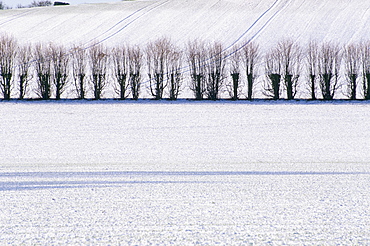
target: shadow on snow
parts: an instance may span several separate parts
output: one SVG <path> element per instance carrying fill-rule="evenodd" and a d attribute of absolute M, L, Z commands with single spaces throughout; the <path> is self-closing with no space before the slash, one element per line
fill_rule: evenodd
<path fill-rule="evenodd" d="M 0 178 L 48 178 L 52 179 L 59 178 L 77 179 L 80 178 L 94 178 L 99 180 L 63 180 L 53 181 L 49 180 L 43 181 L 8 181 L 0 182 L 0 191 L 21 190 L 49 189 L 62 188 L 89 188 L 108 187 L 124 185 L 145 184 L 170 184 L 205 183 L 214 183 L 220 181 L 184 181 L 162 180 L 136 180 L 132 181 L 122 180 L 114 181 L 105 179 L 110 178 L 134 178 L 167 177 L 184 176 L 182 177 L 201 176 L 281 176 L 314 175 L 321 175 L 325 176 L 330 175 L 369 175 L 369 172 L 302 172 L 282 171 L 278 172 L 236 171 L 158 171 L 108 171 L 106 172 L 6 172 L 0 173 Z"/>

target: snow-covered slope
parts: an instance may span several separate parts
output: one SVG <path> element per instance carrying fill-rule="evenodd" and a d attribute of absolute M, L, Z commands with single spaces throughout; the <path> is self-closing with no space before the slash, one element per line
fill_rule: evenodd
<path fill-rule="evenodd" d="M 370 25 L 370 6 L 367 1 L 357 0 L 246 0 L 138 0 L 99 4 L 86 4 L 74 6 L 52 7 L 7 10 L 0 13 L 0 32 L 8 32 L 24 42 L 50 41 L 67 43 L 88 44 L 94 41 L 102 41 L 109 45 L 125 42 L 136 44 L 142 44 L 159 37 L 166 36 L 179 44 L 183 44 L 192 39 L 199 38 L 207 40 L 217 40 L 223 42 L 227 47 L 253 39 L 257 40 L 262 46 L 267 47 L 273 44 L 282 37 L 294 38 L 303 43 L 309 39 L 326 40 L 339 40 L 345 43 L 357 40 L 370 39 L 370 33 L 367 29 Z"/>

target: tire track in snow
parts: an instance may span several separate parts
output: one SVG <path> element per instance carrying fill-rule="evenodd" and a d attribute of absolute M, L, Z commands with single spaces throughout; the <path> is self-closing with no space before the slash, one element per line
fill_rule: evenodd
<path fill-rule="evenodd" d="M 5 22 L 0 23 L 0 27 L 1 26 L 5 24 L 14 20 L 16 20 L 25 16 L 31 13 L 31 12 L 40 11 L 35 9 L 31 9 L 26 11 L 25 11 L 21 13 L 13 15 L 7 18 L 9 19 L 4 21 Z M 13 17 L 15 18 L 12 18 Z"/>
<path fill-rule="evenodd" d="M 225 59 L 230 56 L 239 51 L 242 49 L 260 34 L 274 18 L 286 8 L 292 0 L 287 0 L 284 5 L 277 10 L 262 26 L 261 28 L 257 30 L 257 32 L 252 35 L 247 41 L 236 50 L 232 52 L 225 56 Z M 225 50 L 225 51 L 231 48 L 247 34 L 252 28 L 254 26 L 257 24 L 258 20 L 259 20 L 264 16 L 259 16 L 261 17 L 257 19 L 255 23 L 253 23 L 251 27 L 244 33 L 234 42 L 228 47 Z M 264 15 L 269 12 L 272 8 L 274 6 L 272 6 L 262 15 Z M 278 1 L 282 1 L 280 0 L 276 0 L 275 5 Z"/>
<path fill-rule="evenodd" d="M 131 17 L 142 11 L 147 8 L 148 8 L 152 5 L 156 3 L 151 3 L 153 4 L 148 5 L 137 10 L 127 16 L 119 21 L 115 24 L 112 26 L 107 30 L 94 38 L 89 41 L 84 44 L 86 44 L 93 41 L 106 34 L 110 31 L 114 29 L 117 26 L 123 22 L 127 20 Z"/>
<path fill-rule="evenodd" d="M 152 8 L 135 18 L 117 31 L 105 38 L 101 40 L 86 47 L 84 47 L 86 45 L 96 39 L 96 37 L 90 40 L 82 45 L 85 50 L 95 46 L 111 38 L 116 35 L 130 25 L 135 21 L 145 15 L 157 8 L 158 8 L 165 4 L 169 2 L 171 0 L 167 0 L 163 2 L 158 4 Z M 138 13 L 142 12 L 145 8 L 146 9 L 155 4 L 156 3 L 152 3 L 152 4 L 146 6 L 142 8 L 141 8 L 118 22 L 109 29 L 102 34 L 98 35 L 97 37 L 102 36 L 103 34 L 108 32 L 113 29 L 121 23 Z M 66 55 L 68 56 L 71 55 L 74 49 L 72 47 Z M 36 62 L 36 60 L 33 60 L 29 62 L 32 63 Z M 19 66 L 19 64 L 13 66 L 15 66 L 15 67 Z"/>
<path fill-rule="evenodd" d="M 271 21 L 280 13 L 287 7 L 292 0 L 286 0 L 285 4 L 267 20 L 263 26 L 248 40 L 248 42 L 252 41 L 257 35 L 265 29 L 268 24 L 270 24 Z"/>
<path fill-rule="evenodd" d="M 137 20 L 143 16 L 160 7 L 164 5 L 170 1 L 171 0 L 166 0 L 149 9 L 149 10 L 143 13 L 136 17 L 118 30 L 113 33 L 109 35 L 103 39 L 89 46 L 85 47 L 85 49 L 87 49 L 104 42 L 109 39 L 115 36 L 126 28 Z M 131 15 L 126 18 L 123 19 L 108 30 L 105 33 L 109 32 L 111 30 L 116 26 L 128 19 L 132 16 L 143 11 L 145 9 L 146 9 L 155 4 L 155 3 L 152 4 L 147 6 L 140 9 Z M 84 44 L 85 45 L 95 39 L 95 38 Z M 98 36 L 102 36 L 104 34 L 101 34 Z"/>
<path fill-rule="evenodd" d="M 245 32 L 229 46 L 224 50 L 227 50 L 232 47 L 238 42 L 253 28 L 267 13 L 271 11 L 274 6 L 280 1 L 278 0 L 276 0 L 268 9 L 259 16 Z"/>
<path fill-rule="evenodd" d="M 275 0 L 275 2 L 257 18 L 247 30 L 238 38 L 230 45 L 222 51 L 222 53 L 228 50 L 234 46 L 235 46 L 237 42 L 238 42 L 258 24 L 262 18 L 272 11 L 273 8 L 278 5 L 278 2 L 282 0 Z M 262 28 L 259 29 L 256 34 L 253 35 L 249 40 L 236 50 L 223 57 L 224 60 L 233 54 L 237 52 L 247 45 L 249 43 L 268 25 L 271 20 L 287 6 L 287 2 L 286 1 L 285 5 L 278 10 L 263 24 Z M 186 66 L 182 68 L 183 72 L 189 72 L 189 66 Z M 202 62 L 208 61 L 210 59 L 207 59 Z"/>
<path fill-rule="evenodd" d="M 240 41 L 252 28 L 256 26 L 259 21 L 266 15 L 277 5 L 280 0 L 275 0 L 275 2 L 257 18 L 247 30 L 237 39 L 229 46 L 222 51 L 223 54 L 225 52 L 234 46 L 236 45 L 236 43 Z M 226 60 L 228 57 L 237 52 L 247 45 L 251 40 L 250 38 L 250 40 L 238 49 L 223 57 L 223 60 Z M 190 71 L 190 66 L 188 65 L 186 66 L 185 66 L 180 69 L 182 73 L 186 73 Z M 267 24 L 272 18 L 271 16 L 263 26 L 264 28 Z M 143 82 L 142 81 L 142 85 L 147 84 L 151 81 L 147 80 Z M 203 63 L 210 60 L 212 58 L 208 58 L 203 61 Z M 272 16 L 274 17 L 277 13 L 281 11 L 282 10 L 275 12 L 276 13 Z M 150 89 L 150 85 L 149 85 L 145 87 L 147 88 L 145 89 Z M 204 63 L 203 67 L 206 65 Z M 217 3 L 216 4 L 212 6 L 212 7 L 216 5 Z M 261 31 L 260 29 L 259 32 Z"/>
<path fill-rule="evenodd" d="M 270 23 L 278 14 L 282 12 L 282 10 L 286 8 L 292 0 L 288 0 L 290 1 L 286 1 L 284 5 L 268 19 L 260 29 L 242 46 L 244 46 L 250 42 L 259 34 L 265 29 L 268 24 L 270 24 Z"/>
<path fill-rule="evenodd" d="M 228 50 L 234 46 L 235 46 L 237 42 L 238 42 L 258 24 L 262 18 L 270 12 L 271 12 L 274 7 L 277 6 L 279 1 L 282 1 L 280 0 L 275 0 L 275 2 L 259 16 L 245 32 L 230 45 L 222 51 L 222 53 Z M 250 39 L 240 47 L 236 50 L 230 53 L 223 58 L 224 59 L 228 58 L 228 57 L 237 52 L 247 45 L 247 44 L 251 42 L 253 38 L 258 35 L 267 25 L 271 20 L 287 6 L 287 2 L 282 8 L 274 13 L 264 24 L 260 30 L 258 30 L 256 34 L 252 36 L 252 38 Z M 187 69 L 190 67 L 186 66 L 182 68 L 183 72 L 187 72 L 191 70 Z M 211 58 L 204 60 L 203 62 L 207 61 Z"/>
<path fill-rule="evenodd" d="M 223 60 L 225 60 L 232 55 L 242 49 L 256 37 L 259 33 L 263 31 L 266 27 L 281 11 L 287 7 L 292 0 L 286 0 L 284 5 L 281 7 L 269 18 L 267 20 L 259 30 L 249 39 L 241 46 L 236 50 L 235 50 L 228 54 L 223 57 Z M 238 42 L 258 24 L 262 18 L 272 11 L 274 7 L 277 7 L 280 0 L 275 0 L 275 2 L 257 18 L 247 30 L 237 39 L 229 46 L 222 51 L 222 53 L 228 50 L 234 46 L 235 46 L 237 42 Z M 181 68 L 182 73 L 185 73 L 190 71 L 189 67 L 191 67 L 188 65 Z M 149 80 L 142 82 L 142 85 L 149 83 Z M 209 58 L 203 61 L 204 63 L 212 58 Z M 146 86 L 146 89 L 150 88 L 150 84 L 149 86 Z"/>

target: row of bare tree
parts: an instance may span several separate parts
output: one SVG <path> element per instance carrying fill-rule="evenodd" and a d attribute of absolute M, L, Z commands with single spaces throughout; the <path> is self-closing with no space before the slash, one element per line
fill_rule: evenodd
<path fill-rule="evenodd" d="M 357 93 L 359 89 L 360 78 L 362 78 L 362 94 L 365 99 L 370 99 L 370 42 L 365 42 L 354 44 L 350 44 L 342 47 L 337 44 L 328 42 L 320 44 L 312 40 L 305 50 L 297 44 L 290 40 L 286 40 L 278 43 L 276 47 L 268 52 L 265 57 L 266 73 L 268 77 L 267 84 L 265 91 L 267 96 L 271 96 L 275 99 L 279 99 L 281 91 L 281 84 L 284 86 L 287 99 L 292 99 L 296 96 L 299 85 L 299 80 L 302 74 L 308 77 L 307 81 L 308 89 L 310 93 L 310 99 L 317 100 L 317 91 L 321 91 L 321 97 L 326 100 L 332 100 L 341 87 L 347 88 L 344 92 L 345 96 L 353 100 L 357 99 Z M 341 69 L 345 78 L 344 83 L 340 83 Z"/>
<path fill-rule="evenodd" d="M 28 5 L 26 5 L 18 4 L 16 8 L 29 8 L 38 7 L 51 6 L 53 3 L 49 0 L 34 0 Z M 0 10 L 7 9 L 12 9 L 12 7 L 8 6 L 1 1 L 0 2 Z"/>
<path fill-rule="evenodd" d="M 276 100 L 281 98 L 284 92 L 288 100 L 295 98 L 299 90 L 308 89 L 310 99 L 319 99 L 332 100 L 339 89 L 345 88 L 344 95 L 353 100 L 358 98 L 357 93 L 361 92 L 363 99 L 370 99 L 370 42 L 365 42 L 343 46 L 333 43 L 319 43 L 312 41 L 304 48 L 289 39 L 278 42 L 275 47 L 262 54 L 261 50 L 256 43 L 251 42 L 228 51 L 218 42 L 208 43 L 197 40 L 188 43 L 185 49 L 181 49 L 165 38 L 148 43 L 144 49 L 137 46 L 122 45 L 111 48 L 98 44 L 85 48 L 77 46 L 70 48 L 55 44 L 18 45 L 15 39 L 4 34 L 0 38 L 0 87 L 3 98 L 7 100 L 16 94 L 18 99 L 24 99 L 28 92 L 33 92 L 41 99 L 60 99 L 67 89 L 74 91 L 78 99 L 84 99 L 91 95 L 95 99 L 101 99 L 108 86 L 114 89 L 120 99 L 130 98 L 137 100 L 141 94 L 142 88 L 146 88 L 153 98 L 159 100 L 167 96 L 172 100 L 177 99 L 183 88 L 189 88 L 197 100 L 206 99 L 217 100 L 227 91 L 233 101 L 242 98 L 244 87 L 246 92 L 245 98 L 253 99 L 256 91 L 257 77 L 261 83 L 261 91 L 263 95 Z M 188 76 L 189 85 L 184 87 L 185 74 Z M 302 84 L 302 80 L 308 81 Z M 342 75 L 343 81 L 339 80 Z"/>

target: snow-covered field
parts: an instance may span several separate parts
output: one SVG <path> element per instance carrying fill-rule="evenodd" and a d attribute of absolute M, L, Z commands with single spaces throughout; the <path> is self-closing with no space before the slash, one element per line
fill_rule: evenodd
<path fill-rule="evenodd" d="M 249 245 L 370 245 L 370 127 L 370 103 L 337 101 L 333 102 L 281 101 L 198 102 L 182 100 L 176 102 L 141 100 L 137 102 L 101 101 L 13 101 L 0 103 L 0 244 L 21 245 L 194 245 Z M 0 31 L 13 35 L 20 42 L 54 42 L 87 46 L 96 41 L 112 46 L 123 42 L 144 45 L 149 41 L 165 36 L 180 45 L 196 38 L 221 41 L 228 49 L 254 39 L 265 50 L 283 38 L 289 37 L 304 45 L 308 40 L 350 42 L 370 39 L 370 6 L 368 1 L 356 0 L 157 0 L 140 0 L 100 4 L 24 9 L 4 10 L 0 12 Z"/>
<path fill-rule="evenodd" d="M 231 47 L 236 44 L 240 45 L 249 40 L 254 40 L 264 48 L 271 47 L 283 38 L 291 38 L 303 45 L 310 39 L 320 41 L 339 41 L 344 44 L 350 42 L 370 39 L 368 28 L 370 24 L 370 6 L 367 1 L 359 0 L 278 0 L 138 0 L 96 4 L 86 4 L 71 6 L 50 7 L 26 9 L 17 9 L 1 11 L 0 18 L 0 32 L 7 32 L 22 42 L 53 42 L 67 44 L 81 44 L 87 46 L 94 42 L 102 41 L 105 45 L 115 45 L 121 43 L 144 45 L 149 41 L 165 36 L 171 38 L 175 43 L 182 45 L 193 39 L 216 40 L 221 42 L 227 47 Z"/>
<path fill-rule="evenodd" d="M 70 102 L 1 102 L 0 107 L 1 144 L 0 189 L 0 244 L 29 245 L 88 244 L 92 245 L 123 244 L 135 245 L 162 244 L 190 245 L 198 243 L 205 245 L 291 244 L 306 245 L 368 245 L 370 241 L 370 153 L 369 148 L 370 134 L 368 123 L 370 116 L 370 104 L 363 102 L 346 102 L 316 103 L 304 101 L 296 102 L 227 102 L 194 102 L 190 101 L 156 102 L 146 100 L 137 102 L 102 101 Z"/>

